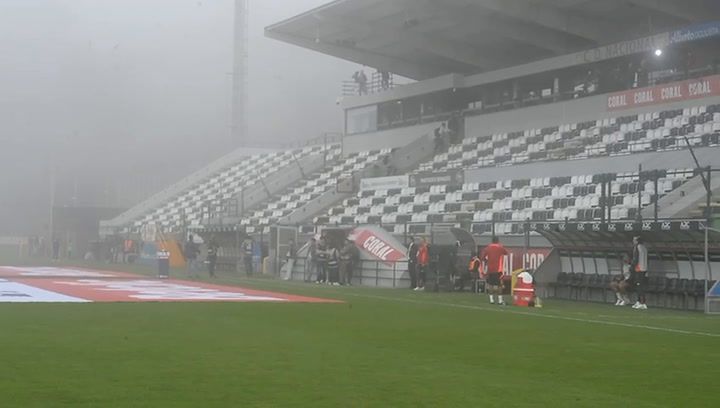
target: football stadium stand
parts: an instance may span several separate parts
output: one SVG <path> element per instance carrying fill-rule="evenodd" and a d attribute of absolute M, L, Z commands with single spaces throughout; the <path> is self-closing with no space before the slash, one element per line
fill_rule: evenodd
<path fill-rule="evenodd" d="M 650 292 L 661 296 L 666 305 L 698 309 L 706 279 L 697 263 L 704 231 L 718 205 L 706 197 L 720 190 L 720 176 L 707 180 L 720 161 L 720 21 L 708 21 L 709 3 L 690 0 L 685 8 L 668 1 L 607 0 L 588 17 L 579 1 L 552 2 L 553 6 L 520 7 L 518 0 L 470 2 L 420 2 L 410 9 L 400 0 L 379 1 L 339 0 L 266 28 L 266 36 L 351 61 L 415 81 L 360 95 L 348 95 L 338 100 L 346 120 L 340 143 L 292 150 L 249 154 L 240 149 L 100 226 L 105 235 L 136 234 L 150 224 L 183 240 L 188 230 L 220 240 L 220 253 L 231 267 L 243 254 L 239 244 L 247 238 L 258 244 L 254 262 L 278 273 L 291 238 L 302 244 L 314 235 L 354 237 L 364 260 L 372 263 L 369 279 L 360 268 L 357 283 L 384 286 L 405 285 L 408 278 L 404 244 L 410 235 L 427 237 L 439 247 L 453 248 L 454 240 L 439 237 L 462 230 L 475 246 L 498 234 L 514 248 L 529 247 L 540 248 L 543 268 L 537 268 L 544 295 L 601 301 L 633 234 L 645 234 L 652 248 Z M 289 276 L 306 280 L 310 265 L 297 261 Z M 712 233 L 709 253 L 720 255 L 719 237 Z M 382 259 L 393 247 L 400 254 L 391 260 Z M 607 26 L 624 14 L 623 23 Z"/>
<path fill-rule="evenodd" d="M 241 149 L 222 158 L 196 173 L 171 186 L 142 203 L 113 219 L 102 223 L 101 228 L 107 233 L 138 231 L 143 225 L 154 224 L 168 232 L 179 231 L 182 226 L 200 226 L 203 220 L 212 217 L 212 211 L 225 205 L 236 195 L 243 194 L 247 204 L 252 204 L 254 195 L 265 199 L 276 191 L 300 179 L 303 171 L 314 171 L 322 165 L 327 149 L 330 155 L 337 151 L 337 146 L 314 146 L 296 150 L 246 155 L 246 149 Z"/>
<path fill-rule="evenodd" d="M 336 163 L 330 169 L 307 175 L 296 185 L 290 187 L 286 193 L 281 195 L 279 199 L 269 201 L 267 205 L 257 210 L 251 216 L 241 218 L 240 225 L 245 227 L 247 233 L 260 232 L 261 228 L 268 232 L 266 228 L 281 221 L 288 216 L 301 209 L 304 205 L 326 193 L 331 193 L 335 191 L 338 180 L 347 179 L 363 172 L 371 166 L 382 164 L 382 159 L 391 153 L 390 149 L 353 153 L 342 158 L 340 148 L 332 150 L 329 163 Z"/>
<path fill-rule="evenodd" d="M 659 187 L 656 195 L 654 181 L 647 181 L 640 186 L 638 173 L 605 174 L 509 180 L 483 183 L 466 183 L 456 186 L 441 184 L 421 188 L 415 187 L 380 190 L 361 190 L 355 198 L 344 200 L 343 205 L 329 210 L 328 216 L 315 218 L 315 224 L 344 225 L 367 224 L 397 225 L 393 232 L 401 234 L 405 231 L 403 224 L 454 223 L 473 221 L 472 232 L 480 234 L 494 232 L 499 235 L 518 233 L 519 223 L 503 223 L 509 221 L 522 222 L 527 220 L 537 222 L 571 220 L 600 221 L 603 217 L 600 201 L 601 181 L 612 181 L 610 198 L 611 212 L 608 218 L 616 220 L 636 219 L 638 215 L 638 192 L 642 192 L 640 198 L 642 207 L 647 207 L 657 198 L 661 198 L 682 185 L 696 174 L 693 169 L 659 171 L 656 175 Z M 492 231 L 490 223 L 497 223 Z"/>

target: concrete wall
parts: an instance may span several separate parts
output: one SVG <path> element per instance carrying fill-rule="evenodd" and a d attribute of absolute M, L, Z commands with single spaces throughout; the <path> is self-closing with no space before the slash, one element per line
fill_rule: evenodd
<path fill-rule="evenodd" d="M 720 97 L 715 97 L 692 101 L 686 101 L 611 112 L 607 111 L 607 94 L 597 96 L 501 112 L 467 117 L 465 121 L 466 137 L 472 137 L 483 136 L 498 133 L 521 131 L 581 122 L 623 116 L 703 105 L 708 105 L 720 103 Z"/>
<path fill-rule="evenodd" d="M 434 140 L 432 135 L 426 135 L 417 139 L 408 145 L 393 152 L 392 159 L 392 164 L 398 172 L 398 174 L 406 173 L 416 168 L 419 164 L 432 158 L 434 154 Z"/>
<path fill-rule="evenodd" d="M 343 139 L 343 149 L 344 153 L 351 153 L 388 148 L 394 148 L 403 147 L 428 134 L 432 138 L 434 135 L 434 130 L 440 126 L 441 122 L 432 122 L 409 127 L 393 129 L 370 133 L 347 136 Z"/>
<path fill-rule="evenodd" d="M 465 183 L 546 177 L 555 177 L 571 175 L 587 175 L 614 172 L 632 172 L 638 170 L 638 165 L 642 164 L 643 170 L 696 168 L 690 152 L 686 150 L 677 150 L 679 151 L 643 153 L 621 156 L 606 157 L 578 160 L 540 162 L 502 167 L 494 167 L 465 170 Z M 695 150 L 701 165 L 720 166 L 720 147 L 708 147 Z"/>
<path fill-rule="evenodd" d="M 389 101 L 407 98 L 455 88 L 460 88 L 464 86 L 464 76 L 457 74 L 450 74 L 424 81 L 403 85 L 378 93 L 360 96 L 352 96 L 343 98 L 341 105 L 343 109 L 350 109 L 363 106 L 374 105 Z"/>
<path fill-rule="evenodd" d="M 699 206 L 706 202 L 707 195 L 702 176 L 697 175 L 681 187 L 675 190 L 663 197 L 658 201 L 658 218 L 685 218 L 692 217 L 694 212 L 703 213 Z M 720 180 L 711 177 L 711 189 L 715 197 L 720 191 Z M 649 206 L 643 210 L 642 214 L 644 218 L 650 218 L 654 216 L 654 206 Z"/>

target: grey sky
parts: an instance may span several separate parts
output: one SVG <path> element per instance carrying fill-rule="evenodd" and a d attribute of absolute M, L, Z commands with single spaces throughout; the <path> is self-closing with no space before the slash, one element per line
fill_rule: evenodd
<path fill-rule="evenodd" d="M 233 0 L 0 0 L 0 103 L 0 140 L 6 153 L 0 153 L 0 187 L 16 192 L 12 202 L 23 204 L 31 189 L 45 182 L 41 176 L 53 162 L 59 168 L 58 175 L 76 185 L 93 185 L 95 190 L 108 190 L 104 205 L 126 205 L 200 167 L 227 150 L 219 141 L 228 136 L 231 91 Z M 342 114 L 335 104 L 341 81 L 349 78 L 355 65 L 265 38 L 264 27 L 327 2 L 323 0 L 250 0 L 250 85 L 249 126 L 252 141 L 279 141 L 313 138 L 323 132 L 340 130 Z M 98 200 L 81 193 L 67 199 L 75 203 L 96 204 Z M 25 178 L 10 177 L 19 171 Z M 9 206 L 7 195 L 0 205 Z M 125 172 L 120 183 L 114 182 Z"/>

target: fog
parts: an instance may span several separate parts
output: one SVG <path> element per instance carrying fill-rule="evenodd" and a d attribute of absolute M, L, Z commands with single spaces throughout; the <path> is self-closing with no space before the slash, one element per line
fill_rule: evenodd
<path fill-rule="evenodd" d="M 58 206 L 126 207 L 227 152 L 230 147 L 230 112 L 234 0 L 0 0 L 0 107 L 0 235 L 37 233 L 44 227 L 52 198 Z M 341 113 L 335 102 L 342 81 L 350 78 L 354 65 L 264 37 L 264 27 L 327 2 L 323 0 L 250 0 L 248 143 L 274 143 L 311 138 L 341 128 Z"/>

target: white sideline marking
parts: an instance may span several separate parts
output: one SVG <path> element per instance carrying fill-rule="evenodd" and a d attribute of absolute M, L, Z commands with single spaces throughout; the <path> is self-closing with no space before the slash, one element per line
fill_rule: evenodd
<path fill-rule="evenodd" d="M 678 334 L 699 336 L 715 338 L 720 338 L 720 333 L 710 333 L 646 325 L 618 322 L 605 320 L 589 319 L 547 314 L 525 312 L 508 308 L 497 307 L 485 307 L 481 306 L 442 302 L 426 301 L 396 297 L 391 297 L 363 294 L 343 292 L 341 289 L 334 292 L 350 296 L 397 302 L 431 305 L 502 313 L 507 313 L 517 315 L 539 317 L 551 319 L 570 321 L 628 328 L 642 329 L 661 332 Z M 283 286 L 296 288 L 301 286 L 272 281 L 252 279 L 258 282 L 269 283 L 278 283 Z"/>
<path fill-rule="evenodd" d="M 389 301 L 434 305 L 441 306 L 486 311 L 512 314 L 526 316 L 541 317 L 551 319 L 571 321 L 632 328 L 679 334 L 703 336 L 708 337 L 720 338 L 720 334 L 715 333 L 701 332 L 670 328 L 635 324 L 593 319 L 576 318 L 572 317 L 537 313 L 526 312 L 499 307 L 494 308 L 479 306 L 440 302 L 431 302 L 402 298 L 394 298 L 372 295 L 368 295 L 349 293 L 345 295 L 352 296 L 370 298 Z"/>

